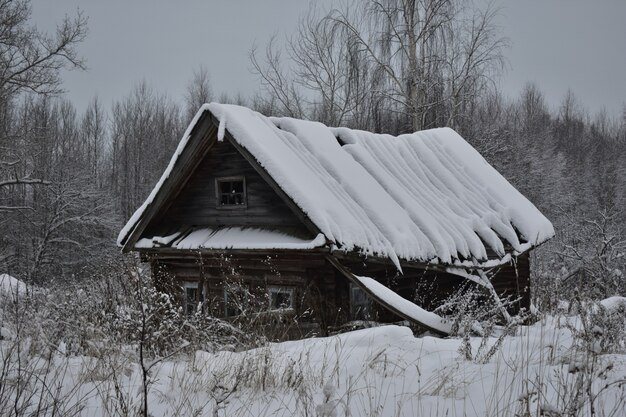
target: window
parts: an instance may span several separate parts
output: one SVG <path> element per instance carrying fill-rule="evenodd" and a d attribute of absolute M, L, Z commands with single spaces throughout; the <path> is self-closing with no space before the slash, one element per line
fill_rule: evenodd
<path fill-rule="evenodd" d="M 224 178 L 217 178 L 216 181 L 217 204 L 218 208 L 241 208 L 246 207 L 247 203 L 246 196 L 245 177 L 228 177 Z"/>
<path fill-rule="evenodd" d="M 294 291 L 293 288 L 273 287 L 268 287 L 269 303 L 269 310 L 286 309 L 290 309 L 294 307 L 293 299 L 293 295 Z"/>
<path fill-rule="evenodd" d="M 243 304 L 246 300 L 246 293 L 244 288 L 233 285 L 229 285 L 224 291 L 225 317 L 233 317 L 242 314 L 242 310 Z"/>
<path fill-rule="evenodd" d="M 367 294 L 359 287 L 351 283 L 350 286 L 350 303 L 351 315 L 353 320 L 370 320 L 372 317 L 372 307 L 371 300 Z"/>
<path fill-rule="evenodd" d="M 199 305 L 202 301 L 202 295 L 200 287 L 198 281 L 187 281 L 183 283 L 184 295 L 184 310 L 187 315 L 193 315 L 197 310 Z"/>

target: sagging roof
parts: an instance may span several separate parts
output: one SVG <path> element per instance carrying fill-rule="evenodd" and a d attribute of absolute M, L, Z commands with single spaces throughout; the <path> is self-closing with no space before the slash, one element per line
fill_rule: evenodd
<path fill-rule="evenodd" d="M 261 167 L 319 230 L 334 250 L 355 251 L 368 255 L 388 258 L 398 266 L 400 260 L 457 265 L 487 262 L 489 249 L 503 259 L 508 251 L 520 253 L 551 238 L 555 234 L 551 223 L 456 132 L 447 128 L 435 129 L 397 136 L 378 134 L 344 128 L 330 128 L 321 123 L 287 118 L 270 118 L 244 107 L 211 103 L 203 106 L 186 132 L 161 179 L 145 202 L 135 213 L 120 233 L 117 244 L 125 245 L 128 237 L 145 219 L 144 213 L 176 167 L 178 158 L 188 144 L 194 126 L 204 117 L 214 117 L 219 124 L 217 140 L 224 140 L 225 136 L 250 153 Z"/>

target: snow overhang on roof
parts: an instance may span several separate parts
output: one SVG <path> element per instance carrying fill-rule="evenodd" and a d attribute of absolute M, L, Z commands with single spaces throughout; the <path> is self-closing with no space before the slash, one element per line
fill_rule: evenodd
<path fill-rule="evenodd" d="M 201 227 L 184 232 L 178 232 L 165 236 L 155 236 L 151 238 L 142 238 L 135 244 L 135 248 L 142 249 L 148 249 L 168 247 L 173 249 L 194 250 L 210 249 L 214 250 L 225 249 L 257 250 L 262 249 L 305 250 L 323 247 L 327 241 L 321 233 L 315 239 L 302 239 L 279 230 L 253 227 L 233 227 L 205 228 Z"/>
<path fill-rule="evenodd" d="M 128 236 L 139 223 L 144 212 L 176 165 L 176 161 L 186 145 L 193 126 L 207 110 L 219 121 L 218 140 L 223 140 L 225 133 L 255 158 L 258 163 L 332 244 L 339 250 L 389 258 L 398 266 L 400 260 L 456 265 L 470 263 L 478 265 L 488 260 L 488 247 L 503 259 L 507 251 L 521 253 L 551 238 L 555 234 L 552 224 L 456 132 L 448 128 L 434 129 L 396 137 L 344 128 L 330 128 L 320 123 L 287 118 L 269 118 L 244 107 L 211 103 L 202 107 L 187 131 L 163 176 L 146 201 L 131 218 L 119 235 L 118 244 L 123 245 Z"/>

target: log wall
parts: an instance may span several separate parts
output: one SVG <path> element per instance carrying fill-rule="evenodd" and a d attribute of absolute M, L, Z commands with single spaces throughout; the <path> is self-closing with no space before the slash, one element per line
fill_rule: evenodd
<path fill-rule="evenodd" d="M 274 251 L 262 253 L 250 251 L 239 251 L 235 253 L 177 253 L 150 255 L 153 271 L 161 277 L 161 282 L 171 282 L 167 277 L 174 278 L 173 292 L 181 286 L 183 281 L 197 281 L 203 292 L 207 313 L 219 317 L 225 317 L 224 289 L 232 285 L 243 285 L 258 304 L 252 307 L 262 312 L 268 287 L 275 286 L 294 289 L 294 312 L 282 321 L 274 323 L 277 329 L 284 328 L 282 335 L 276 339 L 292 339 L 315 335 L 326 335 L 352 320 L 350 309 L 350 282 L 326 260 L 326 254 L 319 252 Z M 435 309 L 452 293 L 469 282 L 461 277 L 435 270 L 404 267 L 402 276 L 390 265 L 343 259 L 343 263 L 355 274 L 372 277 L 404 297 L 429 310 Z M 522 298 L 510 308 L 510 313 L 517 313 L 521 307 L 529 308 L 530 294 L 528 285 L 529 269 L 528 254 L 518 257 L 516 264 L 502 267 L 492 281 L 497 292 L 504 297 Z M 370 320 L 382 322 L 397 322 L 401 319 L 373 302 Z M 298 324 L 293 323 L 296 316 Z"/>
<path fill-rule="evenodd" d="M 157 275 L 157 282 L 174 284 L 168 287 L 172 291 L 179 291 L 182 297 L 181 285 L 185 281 L 197 282 L 202 289 L 207 313 L 217 317 L 226 317 L 225 289 L 240 286 L 249 292 L 251 312 L 267 310 L 267 288 L 271 286 L 294 289 L 294 308 L 284 323 L 274 323 L 278 326 L 285 325 L 285 336 L 279 339 L 290 339 L 316 335 L 327 335 L 330 329 L 346 321 L 348 317 L 344 314 L 347 306 L 340 304 L 346 302 L 346 298 L 338 288 L 332 267 L 326 260 L 324 254 L 307 252 L 291 253 L 277 251 L 265 253 L 249 253 L 236 255 L 188 253 L 183 256 L 179 255 L 150 255 L 153 272 Z M 298 317 L 297 326 L 290 318 Z"/>
<path fill-rule="evenodd" d="M 167 208 L 152 222 L 144 236 L 153 236 L 161 232 L 170 230 L 172 226 L 248 226 L 271 227 L 289 227 L 292 234 L 314 238 L 287 205 L 234 147 L 231 143 L 225 140 L 216 142 L 177 195 L 167 203 Z M 243 207 L 227 208 L 219 206 L 216 194 L 216 178 L 239 176 L 245 176 L 247 204 Z"/>

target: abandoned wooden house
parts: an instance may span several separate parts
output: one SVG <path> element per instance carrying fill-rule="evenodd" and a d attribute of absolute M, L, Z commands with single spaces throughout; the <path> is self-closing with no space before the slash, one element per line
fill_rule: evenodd
<path fill-rule="evenodd" d="M 483 287 L 493 297 L 512 297 L 508 312 L 530 307 L 529 250 L 554 236 L 552 224 L 451 128 L 434 129 L 396 137 L 344 128 L 331 128 L 319 123 L 288 118 L 270 118 L 243 107 L 213 103 L 202 106 L 187 130 L 160 181 L 120 233 L 117 243 L 126 251 L 138 251 L 156 274 L 168 273 L 180 283 L 182 303 L 192 312 L 201 304 L 208 313 L 220 317 L 236 316 L 246 312 L 237 296 L 243 294 L 262 302 L 265 313 L 298 316 L 298 335 L 323 334 L 354 320 L 394 321 L 404 319 L 439 333 L 448 333 L 450 324 L 430 311 L 456 290 L 467 283 Z"/>

